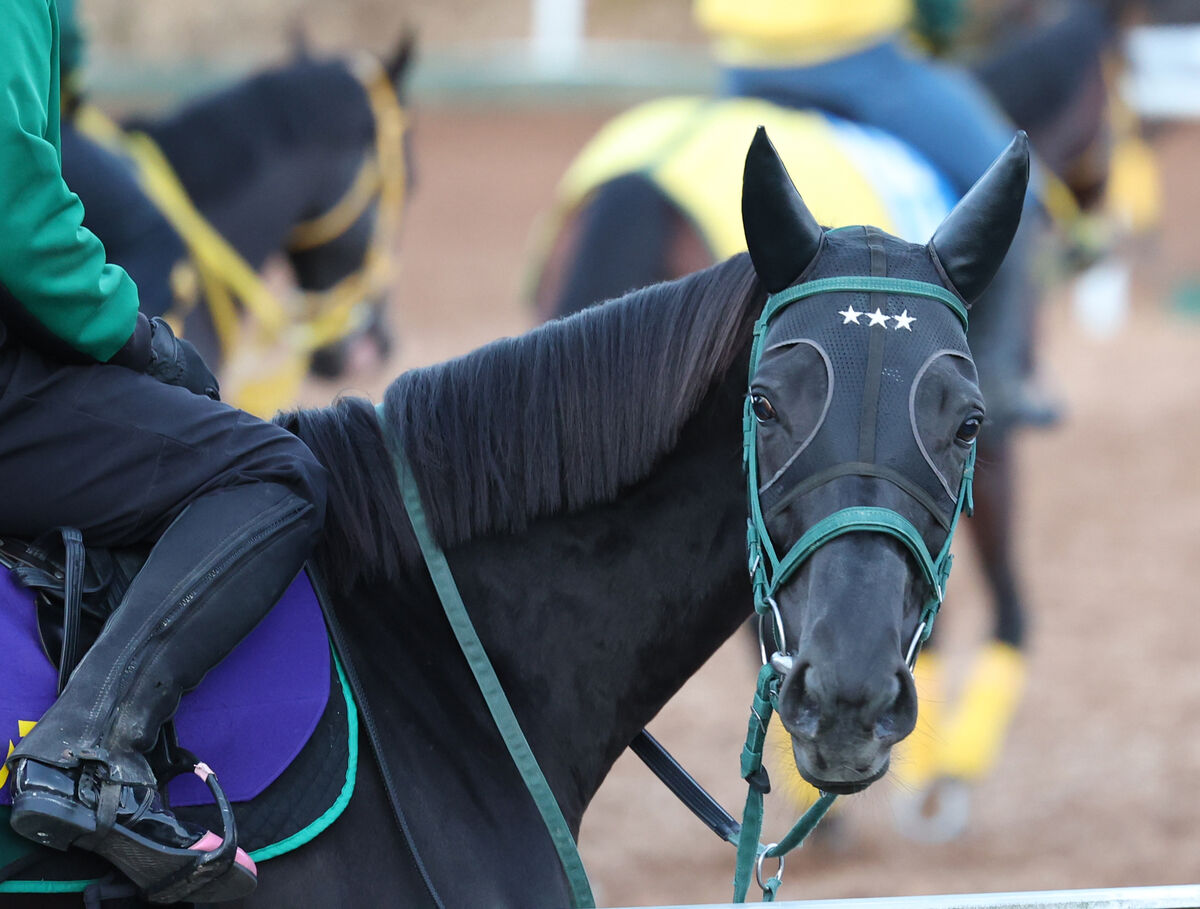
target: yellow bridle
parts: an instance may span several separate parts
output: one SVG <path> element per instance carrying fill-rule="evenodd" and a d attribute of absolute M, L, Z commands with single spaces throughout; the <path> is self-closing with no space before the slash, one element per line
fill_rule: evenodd
<path fill-rule="evenodd" d="M 192 268 L 178 267 L 172 277 L 178 303 L 166 317 L 177 332 L 197 301 L 196 288 L 203 291 L 222 353 L 222 391 L 224 399 L 252 413 L 267 416 L 294 401 L 314 351 L 359 330 L 369 314 L 365 302 L 389 289 L 407 182 L 404 148 L 405 112 L 383 64 L 366 54 L 351 59 L 348 67 L 363 86 L 375 124 L 375 149 L 366 158 L 350 188 L 328 212 L 294 227 L 287 248 L 292 251 L 315 248 L 339 237 L 378 199 L 371 240 L 361 267 L 325 291 L 277 294 L 194 206 L 165 156 L 151 137 L 139 132 L 127 132 L 92 105 L 81 105 L 74 116 L 77 126 L 96 141 L 133 161 L 142 189 L 179 234 L 187 248 Z"/>
<path fill-rule="evenodd" d="M 393 252 L 396 247 L 405 200 L 407 181 L 404 140 L 407 123 L 404 111 L 388 73 L 379 60 L 367 53 L 351 58 L 350 69 L 363 86 L 375 123 L 375 151 L 373 156 L 367 156 L 347 192 L 325 213 L 296 225 L 289 238 L 288 251 L 297 252 L 315 248 L 335 240 L 352 227 L 376 198 L 378 203 L 371 239 L 362 267 L 325 291 L 304 293 L 305 316 L 320 340 L 317 346 L 342 337 L 359 326 L 355 311 L 362 301 L 389 289 L 393 275 Z"/>

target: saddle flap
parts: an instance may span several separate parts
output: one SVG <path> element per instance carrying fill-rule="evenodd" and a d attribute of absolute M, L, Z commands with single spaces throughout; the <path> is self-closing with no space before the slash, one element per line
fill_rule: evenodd
<path fill-rule="evenodd" d="M 175 719 L 179 741 L 218 771 L 225 791 L 233 801 L 247 801 L 267 787 L 298 754 L 319 721 L 329 696 L 330 652 L 320 607 L 306 575 L 302 572 L 259 626 L 183 700 Z M 15 744 L 56 698 L 57 671 L 40 648 L 34 593 L 17 586 L 8 571 L 0 571 L 0 637 L 5 655 L 0 661 L 0 749 Z M 205 786 L 193 777 L 180 777 L 169 786 L 174 805 L 203 804 L 209 800 Z M 0 804 L 10 804 L 6 772 L 0 769 Z"/>

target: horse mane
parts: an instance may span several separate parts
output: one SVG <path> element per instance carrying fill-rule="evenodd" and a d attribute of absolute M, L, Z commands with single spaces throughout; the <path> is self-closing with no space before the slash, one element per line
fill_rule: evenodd
<path fill-rule="evenodd" d="M 724 376 L 744 348 L 763 293 L 747 256 L 743 254 L 676 281 L 651 286 L 445 363 L 404 373 L 387 388 L 382 409 L 389 433 L 401 441 L 418 482 L 435 537 L 444 548 L 486 534 L 519 532 L 536 518 L 612 500 L 622 488 L 643 478 L 672 446 L 708 391 Z M 281 424 L 301 437 L 332 473 L 325 539 L 318 561 L 336 567 L 338 578 L 346 579 L 349 565 L 372 565 L 386 577 L 396 577 L 410 556 L 411 537 L 376 411 L 365 400 L 345 398 L 328 408 L 280 415 Z"/>

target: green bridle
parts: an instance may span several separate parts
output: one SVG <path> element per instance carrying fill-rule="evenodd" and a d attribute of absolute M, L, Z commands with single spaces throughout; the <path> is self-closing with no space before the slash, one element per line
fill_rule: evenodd
<path fill-rule="evenodd" d="M 965 464 L 945 542 L 935 558 L 917 528 L 899 512 L 884 507 L 858 506 L 840 509 L 814 524 L 780 557 L 764 520 L 759 494 L 757 427 L 750 394 L 746 397 L 743 416 L 743 462 L 747 480 L 749 511 L 747 535 L 748 562 L 758 620 L 762 662 L 742 764 L 742 774 L 750 786 L 738 846 L 734 901 L 744 902 L 752 868 L 768 902 L 781 882 L 784 854 L 800 845 L 837 797 L 824 793 L 779 843 L 764 846 L 758 842 L 762 821 L 762 798 L 767 786 L 760 759 L 767 723 L 777 704 L 779 690 L 793 662 L 787 653 L 783 618 L 774 597 L 817 549 L 837 537 L 854 532 L 878 532 L 899 540 L 915 558 L 929 590 L 913 637 L 907 649 L 906 662 L 911 672 L 921 645 L 928 639 L 943 599 L 953 559 L 950 549 L 960 515 L 973 512 L 972 484 L 977 449 L 972 445 Z M 849 276 L 808 281 L 770 295 L 755 326 L 749 370 L 751 384 L 757 371 L 768 326 L 780 312 L 800 300 L 820 294 L 849 291 L 925 297 L 943 302 L 967 328 L 967 308 L 953 292 L 933 283 L 884 277 Z M 767 856 L 780 860 L 777 874 L 764 882 L 761 865 Z M 768 649 L 765 623 L 770 620 L 776 648 Z"/>

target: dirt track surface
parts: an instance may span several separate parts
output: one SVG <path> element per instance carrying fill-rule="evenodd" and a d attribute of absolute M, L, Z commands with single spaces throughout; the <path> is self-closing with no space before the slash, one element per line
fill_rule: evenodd
<path fill-rule="evenodd" d="M 1139 289 L 1130 322 L 1115 340 L 1089 338 L 1061 297 L 1045 310 L 1042 360 L 1069 407 L 1070 420 L 1057 431 L 1027 435 L 1020 441 L 1019 550 L 1033 611 L 1027 693 L 998 767 L 972 794 L 972 823 L 965 837 L 948 845 L 906 842 L 893 828 L 886 782 L 849 801 L 839 844 L 812 844 L 789 863 L 782 899 L 1165 884 L 1200 881 L 1200 616 L 1200 487 L 1195 450 L 1200 440 L 1200 320 L 1173 315 L 1159 299 L 1172 280 L 1197 268 L 1196 213 L 1200 186 L 1191 184 L 1200 136 L 1180 130 L 1158 142 L 1168 186 L 1168 236 L 1138 258 Z M 606 111 L 521 113 L 459 109 L 420 112 L 415 137 L 420 182 L 406 224 L 396 305 L 403 347 L 384 374 L 451 356 L 532 324 L 517 295 L 531 229 L 565 164 L 606 115 Z M 620 762 L 585 820 L 581 847 L 602 906 L 726 901 L 730 898 L 733 851 L 705 830 L 629 755 Z M 651 729 L 732 809 L 745 797 L 736 773 L 755 669 L 744 642 L 736 641 L 713 660 L 656 721 Z M 963 545 L 940 630 L 951 652 L 965 652 L 981 637 L 987 614 L 968 549 Z M 378 396 L 385 383 L 379 378 L 359 380 L 353 388 Z M 325 403 L 334 389 L 313 386 L 308 399 Z"/>

